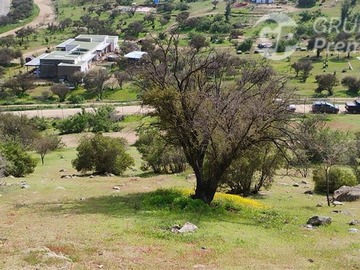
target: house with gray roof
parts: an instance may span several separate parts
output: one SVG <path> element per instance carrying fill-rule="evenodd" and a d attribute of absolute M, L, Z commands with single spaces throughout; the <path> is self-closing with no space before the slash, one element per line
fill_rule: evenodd
<path fill-rule="evenodd" d="M 67 40 L 56 46 L 56 50 L 49 53 L 45 53 L 33 59 L 24 65 L 29 66 L 34 66 L 39 68 L 39 77 L 44 78 L 58 78 L 65 79 L 77 71 L 86 72 L 91 69 L 93 61 L 99 60 L 101 56 L 110 52 L 115 52 L 118 48 L 118 36 L 98 35 L 80 35 L 78 36 Z"/>

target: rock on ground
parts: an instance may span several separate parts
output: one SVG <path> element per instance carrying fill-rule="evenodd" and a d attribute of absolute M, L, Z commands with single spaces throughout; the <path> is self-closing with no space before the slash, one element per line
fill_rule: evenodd
<path fill-rule="evenodd" d="M 356 185 L 358 186 L 349 187 L 351 186 L 343 186 L 336 190 L 335 189 L 334 196 L 334 200 L 342 202 L 345 201 L 349 202 L 351 201 L 355 201 L 360 199 L 360 185 Z"/>
<path fill-rule="evenodd" d="M 307 224 L 309 224 L 313 226 L 317 226 L 330 224 L 332 221 L 333 220 L 329 217 L 323 216 L 314 216 L 310 218 L 307 222 Z"/>
<path fill-rule="evenodd" d="M 195 225 L 189 222 L 186 222 L 180 229 L 180 226 L 176 225 L 175 225 L 171 228 L 171 232 L 176 232 L 180 233 L 193 232 L 199 228 Z"/>

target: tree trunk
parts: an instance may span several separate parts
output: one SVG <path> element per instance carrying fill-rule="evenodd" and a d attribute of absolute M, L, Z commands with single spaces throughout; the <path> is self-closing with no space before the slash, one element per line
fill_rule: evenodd
<path fill-rule="evenodd" d="M 41 155 L 41 160 L 43 166 L 44 164 L 44 159 L 45 155 Z"/>
<path fill-rule="evenodd" d="M 321 50 L 319 49 L 316 50 L 317 58 L 321 57 L 320 56 Z"/>
<path fill-rule="evenodd" d="M 195 193 L 192 197 L 194 199 L 199 199 L 203 201 L 205 203 L 209 205 L 213 199 L 216 192 L 217 187 L 205 182 L 201 179 L 199 180 L 197 177 L 197 183 Z"/>
<path fill-rule="evenodd" d="M 330 190 L 329 175 L 329 169 L 331 168 L 326 168 L 325 171 L 326 186 L 326 190 L 327 202 L 328 206 L 330 206 Z"/>

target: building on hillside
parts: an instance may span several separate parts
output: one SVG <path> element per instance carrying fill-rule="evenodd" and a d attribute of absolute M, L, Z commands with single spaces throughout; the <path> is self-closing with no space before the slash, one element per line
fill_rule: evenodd
<path fill-rule="evenodd" d="M 251 2 L 258 4 L 272 4 L 275 2 L 272 0 L 251 0 Z"/>
<path fill-rule="evenodd" d="M 25 64 L 25 66 L 33 66 L 38 67 L 39 72 L 38 73 L 40 78 L 53 78 L 66 79 L 76 71 L 87 72 L 92 66 L 93 61 L 99 60 L 104 55 L 110 52 L 115 52 L 118 48 L 118 36 L 98 35 L 80 35 L 78 36 L 67 40 L 56 46 L 56 50 L 49 53 L 45 53 Z"/>
<path fill-rule="evenodd" d="M 147 52 L 139 51 L 133 51 L 124 55 L 124 58 L 126 58 L 130 60 L 138 60 L 142 59 L 143 56 L 147 54 Z"/>

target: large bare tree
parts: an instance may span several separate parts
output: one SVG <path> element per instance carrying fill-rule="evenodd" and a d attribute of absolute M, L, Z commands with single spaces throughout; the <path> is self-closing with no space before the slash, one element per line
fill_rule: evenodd
<path fill-rule="evenodd" d="M 91 93 L 94 94 L 101 100 L 103 96 L 105 90 L 104 87 L 104 83 L 110 78 L 110 74 L 109 73 L 106 69 L 99 69 L 97 70 L 92 70 L 88 72 L 84 78 L 84 82 L 86 90 Z"/>
<path fill-rule="evenodd" d="M 235 58 L 226 53 L 206 48 L 200 49 L 178 47 L 178 39 L 173 35 L 164 42 L 156 41 L 156 50 L 148 54 L 147 59 L 137 68 L 141 71 L 139 75 L 142 92 L 141 97 L 143 104 L 151 106 L 155 109 L 154 114 L 158 119 L 159 127 L 164 130 L 169 141 L 182 147 L 188 163 L 192 168 L 196 176 L 196 186 L 195 193 L 192 197 L 210 204 L 212 200 L 223 175 L 242 151 L 260 142 L 267 141 L 275 141 L 283 136 L 284 125 L 289 118 L 286 112 L 286 106 L 291 95 L 285 86 L 285 79 L 280 77 L 264 62 L 259 62 Z"/>

